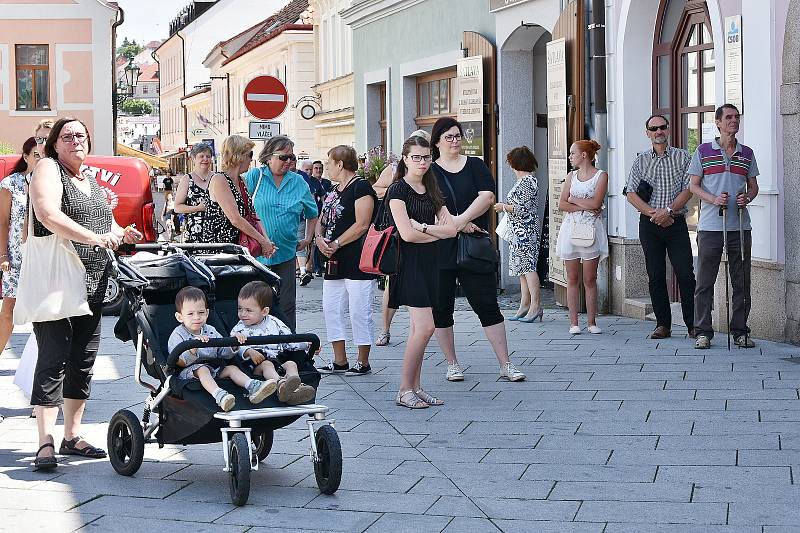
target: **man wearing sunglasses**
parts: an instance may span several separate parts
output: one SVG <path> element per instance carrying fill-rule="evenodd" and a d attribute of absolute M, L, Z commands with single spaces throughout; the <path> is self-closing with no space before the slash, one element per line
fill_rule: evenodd
<path fill-rule="evenodd" d="M 685 216 L 687 211 L 686 205 L 692 196 L 687 171 L 691 158 L 687 150 L 669 146 L 670 124 L 664 115 L 652 115 L 645 123 L 645 132 L 651 143 L 651 148 L 638 154 L 632 165 L 625 188 L 627 199 L 640 212 L 639 235 L 644 254 L 649 282 L 649 291 L 657 325 L 649 338 L 663 339 L 671 336 L 672 317 L 667 287 L 666 256 L 668 255 L 679 286 L 683 318 L 690 335 L 694 337 L 694 293 L 696 284 L 693 265 L 693 255 Z"/>

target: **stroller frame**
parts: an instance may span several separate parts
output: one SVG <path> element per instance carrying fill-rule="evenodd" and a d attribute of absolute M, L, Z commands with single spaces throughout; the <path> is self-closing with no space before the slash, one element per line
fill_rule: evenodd
<path fill-rule="evenodd" d="M 229 473 L 231 497 L 234 504 L 243 506 L 249 496 L 250 472 L 259 470 L 259 464 L 267 455 L 272 442 L 270 433 L 269 445 L 264 443 L 265 435 L 262 430 L 260 444 L 256 445 L 251 436 L 252 427 L 246 426 L 242 422 L 308 415 L 306 422 L 309 434 L 310 455 L 319 487 L 323 493 L 332 494 L 338 489 L 341 477 L 341 447 L 334 426 L 335 420 L 325 417 L 330 408 L 315 403 L 306 405 L 244 409 L 214 413 L 213 418 L 227 423 L 227 427 L 220 427 L 224 473 Z M 157 434 L 161 427 L 159 406 L 173 392 L 174 374 L 168 375 L 159 387 L 144 380 L 142 375 L 143 357 L 147 352 L 145 344 L 145 332 L 140 328 L 137 333 L 134 380 L 150 392 L 146 400 L 141 423 L 133 424 L 131 418 L 136 419 L 136 415 L 125 409 L 116 413 L 109 424 L 108 443 L 112 466 L 121 475 L 133 475 L 142 464 L 145 443 L 154 443 L 165 446 Z M 245 343 L 239 343 L 235 337 L 214 338 L 205 343 L 199 340 L 188 340 L 180 343 L 168 354 L 167 365 L 173 367 L 179 355 L 189 349 L 200 347 L 227 347 L 243 345 L 259 345 L 283 342 L 310 342 L 310 354 L 320 347 L 319 337 L 311 334 L 249 337 Z M 199 245 L 164 244 L 128 246 L 127 251 L 157 251 L 181 253 L 185 250 L 210 249 L 244 256 L 261 267 L 243 248 L 235 245 L 204 244 Z M 130 438 L 133 442 L 141 442 L 141 449 L 130 453 L 130 460 L 119 465 L 113 452 L 118 444 L 118 425 L 120 421 L 128 427 Z M 149 282 L 135 267 L 123 261 L 124 274 L 132 284 L 146 286 Z M 107 249 L 113 275 L 119 277 L 120 265 L 115 254 Z M 159 421 L 150 421 L 151 412 L 159 412 Z"/>

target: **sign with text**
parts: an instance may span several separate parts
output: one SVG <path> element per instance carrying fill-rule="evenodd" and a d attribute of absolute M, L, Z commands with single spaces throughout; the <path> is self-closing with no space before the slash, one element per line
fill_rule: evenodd
<path fill-rule="evenodd" d="M 490 0 L 490 4 L 489 11 L 492 12 L 516 5 L 524 3 L 530 0 Z"/>
<path fill-rule="evenodd" d="M 567 122 L 566 47 L 565 39 L 561 38 L 547 43 L 546 50 L 547 78 L 548 134 L 549 228 L 549 280 L 566 287 L 566 275 L 564 262 L 556 256 L 556 241 L 563 219 L 563 214 L 558 207 L 562 186 L 568 170 Z"/>
<path fill-rule="evenodd" d="M 280 122 L 274 121 L 249 121 L 249 138 L 252 140 L 267 140 L 274 136 L 280 135 Z"/>
<path fill-rule="evenodd" d="M 465 58 L 459 59 L 457 63 L 457 119 L 462 125 L 463 129 L 462 154 L 483 158 L 484 152 L 483 127 L 483 56 L 472 56 Z"/>
<path fill-rule="evenodd" d="M 742 62 L 742 19 L 741 15 L 730 16 L 725 18 L 725 41 L 724 45 L 725 57 L 725 103 L 729 103 L 735 105 L 742 114 L 744 112 L 743 107 Z"/>

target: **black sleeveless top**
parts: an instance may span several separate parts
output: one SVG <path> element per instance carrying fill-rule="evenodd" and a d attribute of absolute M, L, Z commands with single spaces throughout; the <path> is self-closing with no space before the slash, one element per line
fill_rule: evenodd
<path fill-rule="evenodd" d="M 96 233 L 101 234 L 110 232 L 112 225 L 112 212 L 109 206 L 104 193 L 91 172 L 81 169 L 91 186 L 91 193 L 89 197 L 75 185 L 66 169 L 56 160 L 54 161 L 59 168 L 63 189 L 61 204 L 61 210 L 76 223 Z M 93 252 L 92 246 L 72 241 L 74 246 L 86 270 L 86 281 L 87 299 L 90 304 L 102 303 L 106 293 L 109 271 L 109 263 L 105 251 Z M 34 236 L 38 237 L 47 236 L 53 234 L 37 219 L 34 209 L 33 216 Z"/>
<path fill-rule="evenodd" d="M 210 199 L 210 194 L 206 204 L 207 207 L 200 235 L 200 240 L 195 242 L 212 243 L 237 243 L 240 235 L 240 230 L 230 222 L 219 203 Z M 238 211 L 241 216 L 246 216 L 245 203 L 240 190 L 233 182 L 232 178 L 225 173 L 221 173 L 225 178 L 236 202 Z"/>

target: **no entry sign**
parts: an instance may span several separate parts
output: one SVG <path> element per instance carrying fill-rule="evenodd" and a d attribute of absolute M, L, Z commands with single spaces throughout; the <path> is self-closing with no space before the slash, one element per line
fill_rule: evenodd
<path fill-rule="evenodd" d="M 282 82 L 277 78 L 270 76 L 259 76 L 250 81 L 245 88 L 243 97 L 245 106 L 252 115 L 258 118 L 267 120 L 277 117 L 283 113 L 286 108 L 288 101 L 288 97 L 286 88 Z"/>

